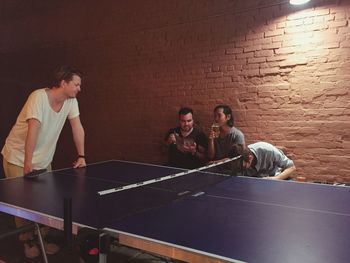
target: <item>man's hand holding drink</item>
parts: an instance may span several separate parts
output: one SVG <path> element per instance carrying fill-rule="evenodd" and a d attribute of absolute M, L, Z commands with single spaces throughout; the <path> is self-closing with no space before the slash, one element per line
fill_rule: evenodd
<path fill-rule="evenodd" d="M 213 123 L 211 126 L 211 128 L 209 136 L 210 139 L 214 139 L 219 137 L 220 133 L 220 128 L 218 123 Z"/>

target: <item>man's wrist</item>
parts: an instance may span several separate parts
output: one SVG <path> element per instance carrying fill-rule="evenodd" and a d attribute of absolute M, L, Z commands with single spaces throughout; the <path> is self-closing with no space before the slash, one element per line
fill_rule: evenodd
<path fill-rule="evenodd" d="M 78 158 L 82 158 L 85 159 L 85 155 L 78 155 Z"/>

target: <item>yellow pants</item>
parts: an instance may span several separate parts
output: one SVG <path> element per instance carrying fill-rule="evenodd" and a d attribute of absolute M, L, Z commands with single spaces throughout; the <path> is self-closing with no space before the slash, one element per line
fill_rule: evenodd
<path fill-rule="evenodd" d="M 4 159 L 3 162 L 3 167 L 6 178 L 11 178 L 23 176 L 23 167 L 18 166 L 8 162 Z M 18 217 L 14 216 L 16 227 L 19 228 L 23 226 L 27 225 L 31 223 L 31 221 Z M 27 232 L 19 235 L 19 240 L 22 241 L 26 241 L 32 239 L 34 234 L 33 232 Z M 46 169 L 51 172 L 51 165 L 49 165 Z M 47 229 L 41 229 L 44 231 L 40 231 L 43 233 L 48 231 L 48 227 Z"/>

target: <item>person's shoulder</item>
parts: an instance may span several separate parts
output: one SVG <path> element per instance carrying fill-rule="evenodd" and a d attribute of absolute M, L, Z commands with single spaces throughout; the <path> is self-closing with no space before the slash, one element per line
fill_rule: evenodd
<path fill-rule="evenodd" d="M 69 98 L 65 100 L 64 104 L 66 108 L 71 109 L 71 108 L 75 108 L 79 107 L 78 104 L 78 100 L 75 98 Z"/>
<path fill-rule="evenodd" d="M 175 132 L 179 134 L 180 132 L 180 127 L 174 127 L 176 128 L 172 128 L 167 131 L 167 136 L 170 134 Z"/>
<path fill-rule="evenodd" d="M 194 126 L 193 129 L 192 133 L 190 133 L 194 135 L 192 136 L 199 136 L 206 137 L 206 135 L 202 128 L 198 126 Z"/>
<path fill-rule="evenodd" d="M 179 127 L 175 127 L 177 128 L 173 128 L 169 129 L 165 135 L 164 140 L 167 140 L 170 134 L 174 133 L 174 132 L 178 134 L 180 133 L 180 131 Z"/>
<path fill-rule="evenodd" d="M 78 103 L 78 102 L 77 98 L 69 98 L 65 101 L 73 104 L 74 103 Z"/>
<path fill-rule="evenodd" d="M 193 132 L 198 133 L 204 133 L 202 128 L 200 126 L 196 125 L 194 126 L 193 127 Z"/>
<path fill-rule="evenodd" d="M 30 95 L 31 96 L 35 96 L 42 95 L 46 93 L 46 88 L 39 88 L 41 89 L 36 89 L 31 92 Z"/>
<path fill-rule="evenodd" d="M 31 92 L 29 96 L 28 97 L 28 101 L 35 102 L 42 100 L 43 100 L 44 96 L 46 96 L 45 88 L 40 88 L 42 89 L 37 89 Z"/>
<path fill-rule="evenodd" d="M 234 126 L 232 126 L 230 130 L 230 133 L 232 134 L 241 135 L 239 136 L 244 136 L 243 132 L 239 129 Z"/>
<path fill-rule="evenodd" d="M 266 151 L 272 151 L 279 150 L 276 147 L 269 143 L 261 141 L 258 141 L 258 142 L 248 145 L 248 148 L 252 149 L 250 150 L 254 150 L 259 151 L 257 150 Z"/>

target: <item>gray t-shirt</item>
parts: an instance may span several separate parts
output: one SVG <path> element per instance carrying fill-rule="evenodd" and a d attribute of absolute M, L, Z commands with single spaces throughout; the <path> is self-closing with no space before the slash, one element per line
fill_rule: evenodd
<path fill-rule="evenodd" d="M 238 129 L 234 127 L 233 126 L 230 130 L 229 134 L 228 134 L 223 138 L 215 138 L 214 141 L 215 153 L 214 160 L 219 160 L 228 157 L 229 152 L 231 151 L 233 143 L 234 144 L 240 144 L 244 145 L 245 143 L 244 134 Z"/>
<path fill-rule="evenodd" d="M 257 161 L 255 167 L 252 167 L 246 170 L 247 175 L 250 176 L 259 177 L 276 176 L 284 170 L 294 165 L 293 161 L 288 158 L 283 152 L 274 146 L 268 143 L 264 142 L 258 142 L 253 144 L 248 145 L 248 148 L 252 151 L 255 156 Z"/>

